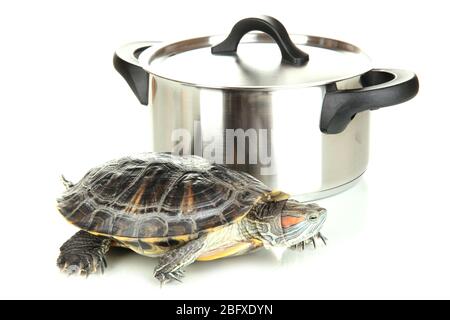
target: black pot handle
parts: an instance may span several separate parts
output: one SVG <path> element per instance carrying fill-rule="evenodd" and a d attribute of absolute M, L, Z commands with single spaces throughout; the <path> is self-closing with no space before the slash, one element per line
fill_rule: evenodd
<path fill-rule="evenodd" d="M 260 17 L 248 18 L 241 20 L 235 24 L 227 38 L 219 44 L 211 48 L 212 54 L 223 55 L 232 55 L 236 54 L 237 48 L 240 41 L 244 35 L 251 31 L 261 31 L 271 36 L 278 45 L 281 51 L 282 57 L 282 61 L 288 63 L 299 66 L 305 65 L 308 62 L 309 58 L 308 54 L 300 50 L 291 40 L 284 26 L 279 21 L 272 17 L 268 16 L 262 16 Z"/>
<path fill-rule="evenodd" d="M 411 99 L 418 93 L 419 83 L 417 76 L 412 72 L 403 70 L 389 69 L 374 69 L 360 76 L 360 82 L 363 88 L 359 89 L 343 90 L 336 90 L 336 84 L 328 85 L 326 93 L 324 98 L 320 123 L 320 128 L 323 133 L 330 134 L 336 134 L 342 132 L 347 126 L 356 114 L 368 110 L 373 110 L 402 103 Z"/>
<path fill-rule="evenodd" d="M 115 69 L 122 75 L 141 104 L 146 105 L 148 104 L 149 76 L 147 72 L 139 65 L 138 59 L 140 54 L 146 49 L 159 43 L 155 41 L 151 42 L 147 41 L 145 42 L 137 42 L 128 44 L 123 46 L 116 51 L 114 55 L 113 62 Z"/>

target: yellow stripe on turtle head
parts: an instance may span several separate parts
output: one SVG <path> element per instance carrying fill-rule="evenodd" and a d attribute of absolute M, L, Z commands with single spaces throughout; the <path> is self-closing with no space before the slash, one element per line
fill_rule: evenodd
<path fill-rule="evenodd" d="M 270 201 L 277 202 L 286 200 L 290 198 L 290 195 L 284 192 L 278 190 L 274 190 L 269 193 L 265 195 L 262 199 L 264 201 Z"/>

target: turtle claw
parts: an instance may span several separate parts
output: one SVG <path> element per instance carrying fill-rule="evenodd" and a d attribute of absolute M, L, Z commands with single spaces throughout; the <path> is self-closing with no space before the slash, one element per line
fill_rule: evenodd
<path fill-rule="evenodd" d="M 326 247 L 327 243 L 327 239 L 328 240 L 324 235 L 319 232 L 317 236 L 324 244 Z"/>
<path fill-rule="evenodd" d="M 104 273 L 106 266 L 104 259 L 105 258 L 98 255 L 88 254 L 72 254 L 61 254 L 58 260 L 57 264 L 61 271 L 69 276 L 75 275 L 88 277 L 90 275 L 99 272 Z"/>
<path fill-rule="evenodd" d="M 328 240 L 324 235 L 319 232 L 318 234 L 310 238 L 295 245 L 291 247 L 290 248 L 290 249 L 302 252 L 303 251 L 304 251 L 306 246 L 312 244 L 315 250 L 317 248 L 317 244 L 316 239 L 319 239 L 325 244 L 323 245 L 327 245 L 327 240 Z"/>
<path fill-rule="evenodd" d="M 163 273 L 165 272 L 156 272 L 154 276 L 155 276 L 156 279 L 160 281 L 160 285 L 161 287 L 166 284 L 171 283 L 169 282 L 176 281 L 182 283 L 182 279 L 184 276 L 184 271 L 182 270 L 175 270 L 177 271 Z"/>
<path fill-rule="evenodd" d="M 184 271 L 182 270 L 179 270 L 175 271 L 175 272 L 171 274 L 171 277 L 174 278 L 172 279 L 181 283 L 183 282 L 182 280 L 184 277 Z"/>
<path fill-rule="evenodd" d="M 102 263 L 104 262 L 100 263 L 100 271 L 102 275 L 103 275 L 105 271 L 105 267 L 106 268 L 104 263 Z"/>
<path fill-rule="evenodd" d="M 317 248 L 315 239 L 314 238 L 313 236 L 311 239 L 312 244 L 313 244 L 315 250 Z"/>
<path fill-rule="evenodd" d="M 67 273 L 68 277 L 69 276 L 77 274 L 80 274 L 81 272 L 81 270 L 79 266 L 75 265 L 71 265 L 69 266 L 64 270 L 63 271 Z"/>
<path fill-rule="evenodd" d="M 160 283 L 160 288 L 162 289 L 164 285 L 170 282 L 171 280 L 168 276 L 164 274 L 159 274 L 161 275 L 155 275 L 155 277 Z"/>
<path fill-rule="evenodd" d="M 303 241 L 291 247 L 290 248 L 290 249 L 301 252 L 304 251 L 305 247 L 305 242 Z"/>

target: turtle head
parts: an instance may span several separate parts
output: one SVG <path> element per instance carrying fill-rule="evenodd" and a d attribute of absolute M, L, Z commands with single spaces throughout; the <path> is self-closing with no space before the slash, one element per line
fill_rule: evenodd
<path fill-rule="evenodd" d="M 320 231 L 327 217 L 327 210 L 315 204 L 303 204 L 295 200 L 291 199 L 286 202 L 286 204 L 281 213 L 280 222 L 281 228 L 283 235 L 282 234 L 283 239 L 282 244 L 286 246 L 292 246 L 316 236 Z"/>
<path fill-rule="evenodd" d="M 294 246 L 317 235 L 325 221 L 327 214 L 325 209 L 315 204 L 304 204 L 292 199 L 279 201 L 267 202 L 260 205 L 253 211 L 253 218 L 249 228 L 254 236 L 259 239 L 268 246 L 276 246 L 289 247 Z"/>

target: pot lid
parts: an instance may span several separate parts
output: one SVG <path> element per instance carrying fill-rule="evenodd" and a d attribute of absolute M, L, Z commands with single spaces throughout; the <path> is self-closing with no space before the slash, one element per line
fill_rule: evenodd
<path fill-rule="evenodd" d="M 320 37 L 304 35 L 289 35 L 281 23 L 270 17 L 265 16 L 258 18 L 249 18 L 239 21 L 227 37 L 219 36 L 212 36 L 196 38 L 170 43 L 163 43 L 145 50 L 139 57 L 139 63 L 148 72 L 159 77 L 194 86 L 201 87 L 227 89 L 271 89 L 289 87 L 306 87 L 323 85 L 360 75 L 372 69 L 371 63 L 367 55 L 354 45 L 337 40 Z"/>

